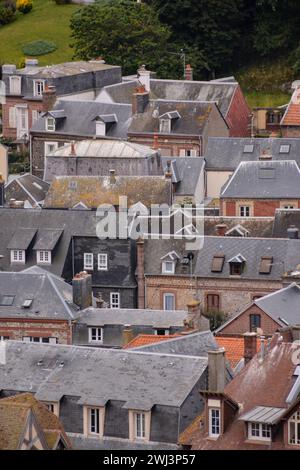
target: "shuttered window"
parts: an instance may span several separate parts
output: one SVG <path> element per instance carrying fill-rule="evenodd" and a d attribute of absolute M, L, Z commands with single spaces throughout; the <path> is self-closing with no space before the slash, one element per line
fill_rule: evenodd
<path fill-rule="evenodd" d="M 16 128 L 16 108 L 14 107 L 10 107 L 9 110 L 9 127 L 12 128 Z"/>

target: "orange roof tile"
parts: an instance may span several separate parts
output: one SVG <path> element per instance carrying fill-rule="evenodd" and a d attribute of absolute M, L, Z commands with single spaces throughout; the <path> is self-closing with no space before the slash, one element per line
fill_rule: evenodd
<path fill-rule="evenodd" d="M 158 335 L 144 334 L 140 334 L 134 338 L 126 345 L 122 348 L 125 349 L 136 348 L 136 347 L 148 345 L 171 339 L 180 335 L 177 334 L 173 335 Z"/>
<path fill-rule="evenodd" d="M 300 124 L 300 104 L 291 102 L 289 105 L 287 110 L 282 120 L 281 124 L 284 125 L 289 125 L 294 126 L 292 125 L 299 126 Z"/>
<path fill-rule="evenodd" d="M 244 341 L 243 337 L 215 337 L 219 347 L 224 347 L 226 352 L 226 356 L 230 363 L 232 368 L 235 368 L 238 363 L 244 356 Z M 257 338 L 257 352 L 260 348 L 260 340 L 261 339 Z"/>

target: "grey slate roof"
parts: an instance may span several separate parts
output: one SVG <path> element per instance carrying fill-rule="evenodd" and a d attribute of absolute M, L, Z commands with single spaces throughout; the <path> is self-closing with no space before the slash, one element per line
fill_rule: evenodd
<path fill-rule="evenodd" d="M 58 345 L 33 344 L 14 341 L 6 341 L 6 363 L 0 366 L 0 389 L 7 389 L 17 391 L 29 390 L 36 394 L 36 398 L 43 400 L 50 400 L 59 399 L 64 395 L 69 395 L 75 397 L 91 397 L 103 400 L 116 400 L 123 401 L 125 406 L 129 400 L 133 407 L 135 401 L 146 406 L 157 404 L 178 407 L 182 404 L 207 367 L 207 358 L 145 353 L 131 351 Z M 42 366 L 38 365 L 42 360 Z"/>
<path fill-rule="evenodd" d="M 273 229 L 273 237 L 282 238 L 287 238 L 287 231 L 290 226 L 296 226 L 300 231 L 300 209 L 284 210 L 286 209 L 277 209 L 275 213 L 275 217 Z"/>
<path fill-rule="evenodd" d="M 178 326 L 183 326 L 184 319 L 187 317 L 187 311 L 181 310 L 173 310 L 169 311 L 161 310 L 139 309 L 113 309 L 113 310 L 106 308 L 88 308 L 82 311 L 77 321 L 77 323 L 85 324 L 91 326 L 118 325 L 124 325 L 128 324 L 133 325 L 151 326 L 155 328 L 168 328 Z"/>
<path fill-rule="evenodd" d="M 66 119 L 60 119 L 56 126 L 55 134 L 60 134 L 73 136 L 94 137 L 96 134 L 96 127 L 95 118 L 100 115 L 113 114 L 117 115 L 117 122 L 108 128 L 106 136 L 109 138 L 127 138 L 127 131 L 131 121 L 132 110 L 130 105 L 101 103 L 93 101 L 76 101 L 60 100 L 54 107 L 54 111 L 63 110 Z M 39 118 L 31 128 L 31 133 L 43 133 L 50 134 L 46 130 L 46 116 Z"/>
<path fill-rule="evenodd" d="M 172 181 L 176 183 L 175 194 L 179 196 L 180 195 L 194 195 L 197 185 L 199 181 L 200 175 L 204 168 L 204 159 L 200 157 L 162 157 L 163 169 L 165 170 L 167 167 L 167 162 L 171 160 Z"/>
<path fill-rule="evenodd" d="M 49 184 L 37 177 L 28 173 L 15 177 L 10 177 L 8 182 L 5 187 L 5 191 L 6 201 L 12 198 L 19 200 L 23 200 L 26 207 L 26 201 L 28 201 L 31 205 L 35 204 L 36 206 L 41 205 L 45 198 L 47 192 L 49 188 Z M 15 185 L 19 186 L 16 192 Z"/>
<path fill-rule="evenodd" d="M 238 166 L 241 161 L 258 161 L 263 152 L 272 155 L 272 160 L 295 160 L 300 167 L 300 139 L 294 138 L 246 138 L 224 137 L 210 137 L 205 151 L 206 170 L 224 170 L 234 171 Z M 280 153 L 280 148 L 289 144 L 289 153 Z M 253 152 L 244 153 L 244 148 L 248 145 L 253 145 Z"/>
<path fill-rule="evenodd" d="M 40 230 L 39 231 L 37 238 L 33 247 L 34 250 L 48 250 L 52 251 L 55 247 L 61 236 L 63 232 L 62 230 L 55 230 L 47 229 L 43 230 L 44 229 Z"/>
<path fill-rule="evenodd" d="M 205 235 L 210 236 L 216 236 L 216 226 L 219 224 L 224 224 L 227 226 L 226 231 L 230 231 L 231 230 L 239 225 L 244 229 L 248 231 L 248 236 L 253 237 L 268 238 L 272 236 L 274 217 L 261 217 L 257 218 L 253 217 L 238 217 L 222 216 L 214 217 L 206 216 L 204 222 L 204 231 Z"/>
<path fill-rule="evenodd" d="M 27 250 L 33 239 L 36 233 L 36 229 L 30 228 L 25 228 L 19 227 L 15 232 L 12 238 L 9 242 L 7 246 L 8 249 L 12 249 Z"/>
<path fill-rule="evenodd" d="M 62 279 L 40 268 L 29 270 L 21 272 L 0 272 L 0 298 L 5 295 L 14 296 L 13 303 L 11 306 L 4 306 L 0 305 L 0 318 L 31 318 L 35 319 L 72 320 L 75 318 L 79 309 L 72 303 L 72 287 Z M 21 307 L 26 300 L 32 300 L 30 307 Z"/>
<path fill-rule="evenodd" d="M 221 190 L 220 198 L 232 198 L 267 199 L 300 199 L 300 171 L 296 161 L 287 161 L 241 162 L 229 181 L 225 183 Z"/>
<path fill-rule="evenodd" d="M 276 322 L 280 323 L 283 327 L 287 326 L 287 322 L 290 325 L 300 325 L 300 287 L 296 283 L 292 283 L 287 287 L 258 299 L 254 303 L 265 312 L 273 318 Z"/>
<path fill-rule="evenodd" d="M 164 450 L 179 450 L 179 446 L 175 444 L 167 443 L 162 443 L 137 441 L 133 442 L 125 439 L 121 440 L 115 439 L 117 438 L 111 439 L 105 437 L 102 439 L 89 437 L 87 438 L 82 435 L 76 434 L 67 433 L 70 440 L 75 450 L 119 450 L 117 451 L 126 450 L 145 450 L 153 451 Z"/>
<path fill-rule="evenodd" d="M 99 61 L 76 61 L 72 62 L 67 62 L 59 64 L 48 66 L 28 66 L 22 69 L 17 70 L 18 74 L 32 76 L 37 75 L 42 78 L 53 78 L 77 75 L 91 72 L 102 71 L 113 69 L 117 69 L 120 67 L 102 63 Z"/>

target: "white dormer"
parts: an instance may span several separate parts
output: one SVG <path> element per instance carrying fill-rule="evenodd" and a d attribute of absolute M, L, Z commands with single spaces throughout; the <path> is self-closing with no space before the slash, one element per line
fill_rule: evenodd
<path fill-rule="evenodd" d="M 161 258 L 162 262 L 162 274 L 174 274 L 175 272 L 176 264 L 179 258 L 179 255 L 174 251 L 168 253 L 163 257 Z"/>
<path fill-rule="evenodd" d="M 99 115 L 94 118 L 94 120 L 96 124 L 96 136 L 106 136 L 107 132 L 111 127 L 113 125 L 117 123 L 118 121 L 116 114 L 102 114 L 104 115 Z"/>
<path fill-rule="evenodd" d="M 46 130 L 50 132 L 55 132 L 56 128 L 55 118 L 51 116 L 48 116 L 46 119 Z"/>
<path fill-rule="evenodd" d="M 178 119 L 182 118 L 181 117 L 178 111 L 174 109 L 174 111 L 167 112 L 159 116 L 159 132 L 163 134 L 168 133 L 170 133 L 172 128 L 172 123 Z"/>
<path fill-rule="evenodd" d="M 19 76 L 11 76 L 9 79 L 9 91 L 11 95 L 20 95 L 21 93 L 21 77 Z"/>

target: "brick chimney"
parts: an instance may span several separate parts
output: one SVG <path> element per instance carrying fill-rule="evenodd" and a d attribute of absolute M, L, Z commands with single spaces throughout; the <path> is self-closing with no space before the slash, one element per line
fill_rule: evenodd
<path fill-rule="evenodd" d="M 153 138 L 153 142 L 152 149 L 156 151 L 159 149 L 159 143 L 158 134 L 154 134 Z"/>
<path fill-rule="evenodd" d="M 80 309 L 84 309 L 92 306 L 92 276 L 84 271 L 75 275 L 72 282 L 73 292 L 73 303 L 77 305 Z"/>
<path fill-rule="evenodd" d="M 248 332 L 243 335 L 244 339 L 244 357 L 245 365 L 252 360 L 252 358 L 256 355 L 257 351 L 257 334 L 254 332 Z"/>
<path fill-rule="evenodd" d="M 141 237 L 137 241 L 137 268 L 136 272 L 137 274 L 138 296 L 138 308 L 140 309 L 144 309 L 145 307 L 145 281 L 144 264 L 145 260 L 144 253 L 144 241 Z"/>
<path fill-rule="evenodd" d="M 193 81 L 193 70 L 190 64 L 187 64 L 185 68 L 185 80 L 192 81 Z"/>
<path fill-rule="evenodd" d="M 132 96 L 132 114 L 134 115 L 143 113 L 145 109 L 149 102 L 149 93 L 142 84 L 140 87 L 136 88 Z"/>
<path fill-rule="evenodd" d="M 149 72 L 143 64 L 137 71 L 139 83 L 140 81 L 141 85 L 143 85 L 145 90 L 149 93 L 150 91 L 150 70 Z"/>
<path fill-rule="evenodd" d="M 209 392 L 217 392 L 222 393 L 224 390 L 226 384 L 225 377 L 226 366 L 225 361 L 225 348 L 218 348 L 220 349 L 208 351 L 208 388 Z"/>
<path fill-rule="evenodd" d="M 102 294 L 100 293 L 98 293 L 98 297 L 96 297 L 96 307 L 99 308 L 104 308 L 104 301 L 102 297 Z"/>
<path fill-rule="evenodd" d="M 2 176 L 2 174 L 0 174 L 0 207 L 3 207 L 5 204 L 5 182 Z"/>
<path fill-rule="evenodd" d="M 124 327 L 122 331 L 122 345 L 123 347 L 129 343 L 134 337 L 134 333 L 132 328 L 131 325 L 124 325 Z"/>
<path fill-rule="evenodd" d="M 217 236 L 225 236 L 225 234 L 227 230 L 227 225 L 225 224 L 217 224 L 215 228 Z"/>
<path fill-rule="evenodd" d="M 191 300 L 187 305 L 188 313 L 187 317 L 184 322 L 185 325 L 187 329 L 198 330 L 202 329 L 201 328 L 201 314 L 200 301 L 196 300 Z"/>
<path fill-rule="evenodd" d="M 54 106 L 56 101 L 56 90 L 55 86 L 51 86 L 46 84 L 43 92 L 42 99 L 42 110 L 43 112 L 47 112 L 53 109 Z"/>

